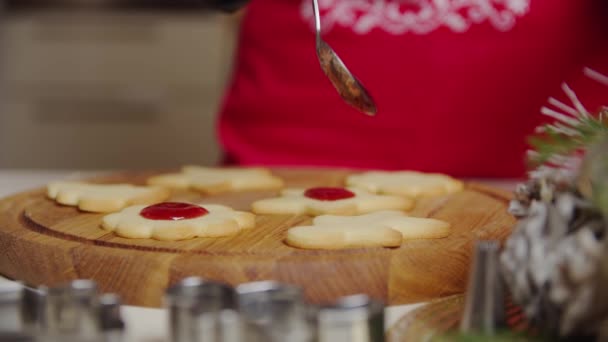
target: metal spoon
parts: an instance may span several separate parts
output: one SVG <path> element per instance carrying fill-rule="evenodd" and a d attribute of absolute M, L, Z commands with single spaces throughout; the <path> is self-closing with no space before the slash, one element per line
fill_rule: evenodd
<path fill-rule="evenodd" d="M 312 0 L 315 18 L 316 38 L 316 48 L 319 61 L 322 69 L 337 90 L 344 101 L 366 114 L 371 116 L 375 115 L 377 111 L 375 103 L 369 93 L 361 83 L 354 76 L 348 69 L 334 51 L 321 37 L 321 27 L 318 0 Z"/>

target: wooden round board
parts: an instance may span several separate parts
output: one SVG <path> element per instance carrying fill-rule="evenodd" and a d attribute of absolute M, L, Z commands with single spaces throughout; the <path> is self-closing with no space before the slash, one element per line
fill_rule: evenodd
<path fill-rule="evenodd" d="M 464 293 L 434 300 L 416 309 L 399 319 L 388 331 L 386 341 L 391 342 L 424 341 L 461 341 L 474 339 L 457 339 L 459 328 L 465 307 L 466 299 Z M 534 341 L 537 332 L 526 318 L 521 308 L 513 303 L 512 298 L 508 295 L 505 299 L 505 321 L 497 327 L 497 331 L 504 333 L 509 332 L 517 334 L 517 341 Z M 491 341 L 492 336 L 486 338 Z"/>
<path fill-rule="evenodd" d="M 210 239 L 201 238 L 173 242 L 144 239 L 124 239 L 99 228 L 103 215 L 79 212 L 76 208 L 61 206 L 46 198 L 44 189 L 18 194 L 0 201 L 0 274 L 34 285 L 55 285 L 83 277 L 97 281 L 102 291 L 119 293 L 127 304 L 160 307 L 165 289 L 184 277 L 194 275 L 235 285 L 245 282 L 270 279 L 301 286 L 308 300 L 314 303 L 328 303 L 341 296 L 358 293 L 366 293 L 389 304 L 411 303 L 462 292 L 465 286 L 474 241 L 478 239 L 506 239 L 516 220 L 506 212 L 510 193 L 476 184 L 467 184 L 464 191 L 449 196 L 420 199 L 411 215 L 441 219 L 452 223 L 452 234 L 446 238 L 435 240 L 413 240 L 405 242 L 398 248 L 376 248 L 327 251 L 295 249 L 283 243 L 285 233 L 292 226 L 310 223 L 311 218 L 307 216 L 258 215 L 255 228 L 231 237 Z M 347 175 L 354 172 L 349 170 L 275 169 L 274 173 L 283 178 L 289 187 L 342 186 Z M 248 210 L 252 201 L 277 195 L 277 191 L 257 191 L 206 196 L 204 202 L 229 205 L 238 210 Z M 114 174 L 94 181 L 142 184 L 153 172 Z M 184 192 L 174 196 L 173 200 L 203 200 L 202 195 Z"/>

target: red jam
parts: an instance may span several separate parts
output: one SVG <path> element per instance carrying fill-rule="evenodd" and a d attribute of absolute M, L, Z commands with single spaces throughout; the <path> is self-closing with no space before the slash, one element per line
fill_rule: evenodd
<path fill-rule="evenodd" d="M 354 193 L 346 189 L 337 187 L 319 187 L 315 188 L 310 188 L 305 191 L 304 196 L 314 199 L 324 201 L 332 201 L 350 198 L 355 197 Z"/>
<path fill-rule="evenodd" d="M 141 210 L 140 215 L 145 218 L 153 220 L 171 220 L 175 221 L 180 220 L 197 218 L 209 213 L 205 208 L 193 204 L 174 202 L 165 202 L 149 206 Z"/>

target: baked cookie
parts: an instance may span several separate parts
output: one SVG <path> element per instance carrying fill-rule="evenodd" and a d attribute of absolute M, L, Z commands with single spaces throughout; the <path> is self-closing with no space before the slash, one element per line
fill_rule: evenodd
<path fill-rule="evenodd" d="M 258 214 L 306 214 L 314 216 L 326 214 L 347 215 L 357 215 L 382 210 L 408 210 L 412 208 L 413 204 L 412 200 L 400 196 L 382 195 L 373 194 L 361 189 L 334 187 L 318 187 L 306 189 L 286 189 L 282 191 L 281 197 L 265 199 L 257 201 L 252 204 L 252 211 Z"/>
<path fill-rule="evenodd" d="M 101 213 L 105 213 L 118 211 L 128 206 L 138 204 L 149 204 L 163 201 L 170 197 L 170 192 L 162 187 L 138 186 L 127 184 L 94 184 L 78 182 L 72 182 L 58 181 L 47 184 L 47 196 L 60 204 L 77 207 L 83 211 Z"/>
<path fill-rule="evenodd" d="M 405 213 L 397 211 L 381 211 L 358 216 L 341 216 L 325 215 L 314 218 L 312 226 L 299 226 L 289 229 L 287 234 L 286 243 L 294 247 L 309 249 L 336 249 L 366 247 L 395 247 L 400 246 L 403 240 L 416 239 L 433 239 L 447 237 L 450 232 L 450 224 L 444 221 L 428 218 L 409 217 Z"/>
<path fill-rule="evenodd" d="M 189 203 L 173 202 L 166 202 L 149 206 L 141 205 L 128 207 L 117 213 L 106 215 L 102 221 L 102 228 L 114 232 L 121 237 L 130 238 L 150 238 L 160 240 L 180 240 L 198 237 L 207 237 L 211 238 L 229 236 L 235 234 L 244 229 L 254 228 L 255 222 L 255 215 L 247 212 L 236 211 L 228 207 L 219 205 L 206 205 L 201 206 Z"/>
<path fill-rule="evenodd" d="M 433 173 L 424 173 L 412 171 L 371 171 L 363 173 L 351 175 L 347 177 L 346 182 L 348 186 L 356 187 L 364 189 L 373 193 L 405 196 L 413 198 L 429 196 L 438 196 L 461 191 L 464 187 L 463 182 L 446 175 Z"/>
<path fill-rule="evenodd" d="M 177 189 L 190 189 L 205 193 L 215 193 L 233 191 L 242 191 L 272 189 L 277 189 L 283 187 L 283 180 L 271 174 L 268 169 L 260 168 L 213 168 L 194 166 L 184 166 L 181 173 L 164 174 L 152 177 L 148 179 L 148 184 L 162 186 Z"/>

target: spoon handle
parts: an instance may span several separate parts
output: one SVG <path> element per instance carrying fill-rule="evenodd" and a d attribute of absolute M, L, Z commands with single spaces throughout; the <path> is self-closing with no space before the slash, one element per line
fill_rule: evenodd
<path fill-rule="evenodd" d="M 315 18 L 315 27 L 317 36 L 319 39 L 321 30 L 320 14 L 318 2 L 318 0 L 312 0 L 313 10 Z"/>

